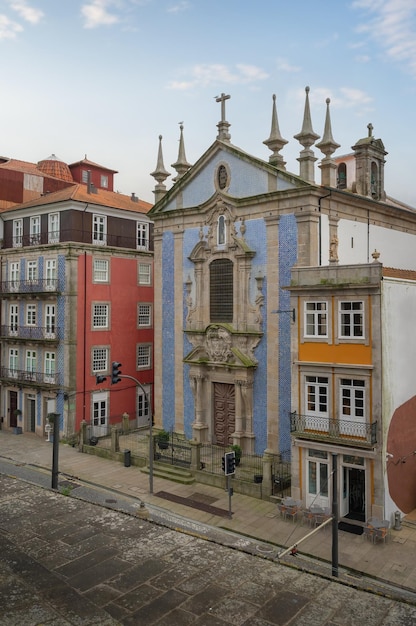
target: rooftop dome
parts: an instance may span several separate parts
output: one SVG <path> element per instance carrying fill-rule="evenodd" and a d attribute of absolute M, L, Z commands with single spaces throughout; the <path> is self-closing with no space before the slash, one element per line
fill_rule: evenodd
<path fill-rule="evenodd" d="M 42 173 L 46 175 L 55 177 L 68 182 L 73 182 L 73 178 L 70 170 L 67 164 L 62 161 L 53 153 L 52 155 L 45 159 L 38 162 L 37 167 Z"/>

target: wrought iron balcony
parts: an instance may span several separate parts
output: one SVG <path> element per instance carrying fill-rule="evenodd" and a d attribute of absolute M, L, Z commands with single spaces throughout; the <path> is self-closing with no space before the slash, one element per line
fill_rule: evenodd
<path fill-rule="evenodd" d="M 377 422 L 370 423 L 346 420 L 342 420 L 325 417 L 305 415 L 301 415 L 293 411 L 290 415 L 290 422 L 291 434 L 297 438 L 332 442 L 355 447 L 373 447 L 377 442 Z"/>
<path fill-rule="evenodd" d="M 61 337 L 60 328 L 52 324 L 46 327 L 25 326 L 11 325 L 1 325 L 0 329 L 1 339 L 7 339 L 21 341 L 36 341 L 57 342 Z"/>
<path fill-rule="evenodd" d="M 1 281 L 0 286 L 0 292 L 2 295 L 13 294 L 29 294 L 49 292 L 58 292 L 58 278 L 48 278 L 46 279 L 20 280 Z"/>
<path fill-rule="evenodd" d="M 4 380 L 11 384 L 23 386 L 33 386 L 42 387 L 47 386 L 60 387 L 60 373 L 44 372 L 33 372 L 29 370 L 21 370 L 0 366 L 0 379 Z"/>

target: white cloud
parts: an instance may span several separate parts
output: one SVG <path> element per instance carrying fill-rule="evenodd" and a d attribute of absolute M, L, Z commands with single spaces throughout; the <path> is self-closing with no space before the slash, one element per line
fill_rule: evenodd
<path fill-rule="evenodd" d="M 359 25 L 357 31 L 376 41 L 392 61 L 397 62 L 406 67 L 410 73 L 416 77 L 416 4 L 414 0 L 357 0 L 352 4 L 353 8 L 366 10 L 371 16 L 368 21 Z"/>
<path fill-rule="evenodd" d="M 277 69 L 281 71 L 292 73 L 295 72 L 299 72 L 301 69 L 301 67 L 292 65 L 284 58 L 278 58 L 277 61 Z"/>
<path fill-rule="evenodd" d="M 183 0 L 178 3 L 168 8 L 167 11 L 170 13 L 176 13 L 181 12 L 186 10 L 190 7 L 190 3 L 186 0 Z"/>
<path fill-rule="evenodd" d="M 19 0 L 10 2 L 10 6 L 12 10 L 16 11 L 21 18 L 28 22 L 32 24 L 37 24 L 42 18 L 45 14 L 40 10 L 32 7 L 24 0 Z"/>
<path fill-rule="evenodd" d="M 17 35 L 19 33 L 23 31 L 23 27 L 19 24 L 10 20 L 6 15 L 0 15 L 0 40 L 9 39 L 14 39 Z"/>
<path fill-rule="evenodd" d="M 98 27 L 111 25 L 119 22 L 118 16 L 109 12 L 107 8 L 115 4 L 112 0 L 92 0 L 92 1 L 82 6 L 81 11 L 82 14 L 85 19 L 84 27 L 90 29 Z"/>
<path fill-rule="evenodd" d="M 176 90 L 185 90 L 199 86 L 206 87 L 210 85 L 216 85 L 224 83 L 231 84 L 247 84 L 267 79 L 269 75 L 263 70 L 257 66 L 245 64 L 238 64 L 233 68 L 220 64 L 204 64 L 195 66 L 189 71 L 190 77 L 186 80 L 173 80 L 169 82 L 168 88 Z"/>
<path fill-rule="evenodd" d="M 335 91 L 332 89 L 324 87 L 313 87 L 309 93 L 309 100 L 311 105 L 316 110 L 325 106 L 326 99 L 330 97 L 330 106 L 339 109 L 349 109 L 356 108 L 360 110 L 371 111 L 372 107 L 373 98 L 362 90 L 349 87 L 341 87 Z M 296 91 L 296 99 L 304 104 L 305 98 L 305 91 L 300 89 Z"/>

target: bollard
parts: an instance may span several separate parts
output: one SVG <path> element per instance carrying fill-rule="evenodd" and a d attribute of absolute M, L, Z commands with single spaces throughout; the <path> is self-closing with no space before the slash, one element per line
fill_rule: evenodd
<path fill-rule="evenodd" d="M 131 451 L 126 449 L 125 451 L 124 449 L 124 466 L 126 467 L 130 467 L 131 465 Z"/>
<path fill-rule="evenodd" d="M 402 529 L 401 522 L 401 516 L 400 511 L 395 511 L 394 516 L 394 530 L 396 530 L 398 531 Z"/>

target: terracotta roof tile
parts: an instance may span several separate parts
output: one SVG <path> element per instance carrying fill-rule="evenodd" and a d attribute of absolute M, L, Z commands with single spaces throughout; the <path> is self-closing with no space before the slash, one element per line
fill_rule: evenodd
<path fill-rule="evenodd" d="M 416 280 L 416 270 L 411 270 L 401 269 L 395 268 L 383 267 L 383 276 L 394 278 L 400 278 L 410 280 Z"/>
<path fill-rule="evenodd" d="M 71 201 L 87 203 L 90 205 L 95 205 L 121 209 L 145 214 L 151 209 L 153 205 L 140 199 L 134 200 L 129 196 L 106 190 L 98 189 L 96 193 L 88 193 L 87 185 L 78 183 L 70 186 L 66 188 L 43 196 L 25 203 L 16 205 L 8 209 L 0 209 L 2 213 L 12 210 L 18 210 L 24 208 L 38 207 L 56 203 Z"/>

